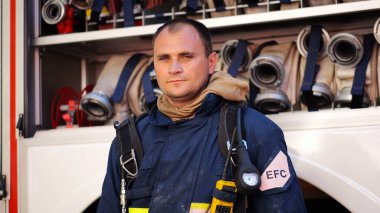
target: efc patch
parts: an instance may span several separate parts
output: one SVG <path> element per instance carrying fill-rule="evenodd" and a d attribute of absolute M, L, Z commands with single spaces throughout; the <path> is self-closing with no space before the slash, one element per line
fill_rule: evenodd
<path fill-rule="evenodd" d="M 290 174 L 287 156 L 280 150 L 276 156 L 261 175 L 261 183 L 260 190 L 263 191 L 269 190 L 271 189 L 280 188 L 284 187 L 287 182 L 290 178 L 291 174 Z"/>

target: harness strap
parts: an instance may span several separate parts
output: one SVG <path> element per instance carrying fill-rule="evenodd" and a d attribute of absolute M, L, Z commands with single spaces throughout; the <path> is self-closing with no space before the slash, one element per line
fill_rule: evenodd
<path fill-rule="evenodd" d="M 136 175 L 137 173 L 138 167 L 137 169 L 137 164 L 132 164 L 126 163 L 126 165 L 122 162 L 127 162 L 129 161 L 122 159 L 124 158 L 128 156 L 129 156 L 133 157 L 132 152 L 132 147 L 131 147 L 129 131 L 124 131 L 126 124 L 127 126 L 129 121 L 128 119 L 126 120 L 120 124 L 116 121 L 114 124 L 114 128 L 116 129 L 116 133 L 120 146 L 120 166 L 121 164 L 120 171 L 121 176 L 120 191 L 120 199 L 121 211 L 122 213 L 126 213 L 128 212 L 127 203 L 126 190 L 129 184 L 129 183 L 133 181 L 133 178 L 128 178 L 132 176 L 130 175 L 131 176 L 126 175 L 126 171 L 124 170 L 132 171 L 132 173 Z M 131 171 L 127 173 L 131 174 Z"/>
<path fill-rule="evenodd" d="M 227 125 L 228 123 L 232 124 L 236 124 L 236 119 L 235 117 L 235 121 L 232 114 L 232 117 L 231 114 L 231 110 L 229 110 L 230 104 L 226 104 L 221 108 L 220 115 L 219 125 L 218 132 L 218 141 L 220 150 L 224 157 L 228 157 L 228 149 L 227 145 L 228 141 L 232 146 L 231 142 L 232 138 L 232 134 L 227 134 L 232 132 L 233 130 L 233 125 Z M 227 123 L 226 121 L 230 121 Z M 233 120 L 231 120 L 229 119 L 233 119 Z"/>
<path fill-rule="evenodd" d="M 135 116 L 131 116 L 120 124 L 117 123 L 114 125 L 120 145 L 121 155 L 121 159 L 123 162 L 135 156 L 136 160 L 136 165 L 139 166 L 141 162 L 141 160 L 143 156 L 143 149 L 142 147 L 140 138 L 139 138 L 135 124 Z M 133 173 L 137 172 L 137 168 L 132 163 L 128 163 L 124 166 L 132 173 Z"/>
<path fill-rule="evenodd" d="M 236 128 L 237 118 L 237 114 L 238 108 L 244 108 L 246 103 L 242 102 L 238 103 L 228 102 L 221 108 L 220 115 L 218 133 L 218 141 L 220 150 L 223 156 L 226 157 L 228 156 L 228 149 L 230 145 L 235 145 L 237 144 L 237 137 L 232 138 L 234 133 L 234 129 Z M 232 157 L 234 162 L 237 162 L 235 158 L 235 154 L 236 149 L 234 149 L 235 147 L 233 146 L 232 153 Z M 245 129 L 243 125 L 242 124 L 241 133 L 243 136 L 246 135 Z"/>
<path fill-rule="evenodd" d="M 142 160 L 143 155 L 143 153 L 144 155 L 142 146 L 141 141 L 138 135 L 135 122 L 135 118 L 136 117 L 132 116 L 128 119 L 130 120 L 129 130 L 132 142 L 132 147 L 134 148 L 136 155 L 137 161 L 137 165 L 139 166 Z"/>
<path fill-rule="evenodd" d="M 221 153 L 222 152 L 223 156 L 228 157 L 228 151 L 227 142 L 230 142 L 230 146 L 233 146 L 233 150 L 231 154 L 231 158 L 232 158 L 234 162 L 237 162 L 236 157 L 236 150 L 233 145 L 236 145 L 235 141 L 237 137 L 232 138 L 233 136 L 233 132 L 236 126 L 237 120 L 237 112 L 239 107 L 242 107 L 242 104 L 232 103 L 227 103 L 221 108 L 218 132 L 218 140 Z M 247 202 L 246 198 L 246 194 L 238 194 L 234 206 L 234 212 L 243 213 L 247 212 L 246 211 Z M 237 167 L 233 166 L 232 169 L 234 174 Z M 245 135 L 245 130 L 246 129 L 242 128 L 242 134 Z"/>
<path fill-rule="evenodd" d="M 362 59 L 356 68 L 355 71 L 353 83 L 351 91 L 352 97 L 351 104 L 350 108 L 361 108 L 363 103 L 364 86 L 366 78 L 366 73 L 367 69 L 372 53 L 374 39 L 373 34 L 365 34 L 364 37 L 363 45 L 364 49 L 364 54 Z"/>
<path fill-rule="evenodd" d="M 308 51 L 307 55 L 305 68 L 303 81 L 301 86 L 301 90 L 307 106 L 309 111 L 316 111 L 318 110 L 315 98 L 314 99 L 312 88 L 314 84 L 316 73 L 318 73 L 320 67 L 317 63 L 320 45 L 321 36 L 322 32 L 322 27 L 318 25 L 312 25 L 310 33 L 310 39 L 308 43 Z"/>
<path fill-rule="evenodd" d="M 126 120 L 119 124 L 118 122 L 115 122 L 114 127 L 116 130 L 117 139 L 118 139 L 120 146 L 120 152 L 121 160 L 124 161 L 126 161 L 124 159 L 131 157 L 132 147 L 131 138 L 128 126 L 129 126 L 129 119 L 126 119 Z M 128 170 L 136 172 L 137 168 L 131 167 L 134 165 L 129 165 L 131 164 L 127 165 Z M 122 176 L 125 173 L 122 167 L 121 172 Z"/>
<path fill-rule="evenodd" d="M 135 116 L 131 116 L 120 124 L 116 121 L 114 125 L 118 139 L 120 144 L 120 151 L 121 179 L 120 200 L 120 204 L 122 209 L 122 213 L 128 213 L 127 202 L 127 190 L 131 183 L 137 175 L 139 164 L 143 155 L 143 152 L 141 144 L 135 125 Z"/>

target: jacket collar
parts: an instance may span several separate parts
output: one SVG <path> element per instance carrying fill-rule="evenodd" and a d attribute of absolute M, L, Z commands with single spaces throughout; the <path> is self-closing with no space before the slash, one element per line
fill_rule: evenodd
<path fill-rule="evenodd" d="M 225 103 L 225 100 L 221 97 L 211 93 L 211 94 L 207 95 L 199 108 L 196 112 L 195 119 L 202 117 L 208 116 L 215 112 L 219 110 L 221 106 Z M 154 106 L 150 112 L 149 115 L 149 121 L 152 125 L 157 126 L 164 126 L 176 123 L 180 123 L 186 121 L 184 120 L 175 122 L 165 115 L 158 110 L 157 106 Z"/>

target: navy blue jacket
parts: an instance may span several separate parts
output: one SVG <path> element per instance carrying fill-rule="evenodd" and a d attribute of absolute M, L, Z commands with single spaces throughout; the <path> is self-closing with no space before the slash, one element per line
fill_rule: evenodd
<path fill-rule="evenodd" d="M 144 155 L 139 170 L 138 176 L 128 193 L 129 197 L 128 202 L 129 212 L 150 212 L 154 213 L 175 212 L 206 212 L 212 199 L 212 194 L 217 180 L 221 179 L 225 161 L 218 144 L 218 133 L 220 108 L 224 103 L 223 99 L 215 95 L 209 95 L 198 109 L 195 118 L 174 122 L 155 108 L 146 116 L 138 120 L 137 127 L 144 151 Z M 243 110 L 243 123 L 246 133 L 244 137 L 247 142 L 248 150 L 251 160 L 262 176 L 262 189 L 252 193 L 248 202 L 255 212 L 306 212 L 303 198 L 293 166 L 287 153 L 287 149 L 282 130 L 268 118 L 251 108 Z M 103 185 L 101 198 L 98 207 L 98 213 L 120 212 L 119 196 L 120 184 L 119 142 L 115 139 L 111 145 L 106 176 Z M 276 168 L 280 159 L 281 168 Z"/>

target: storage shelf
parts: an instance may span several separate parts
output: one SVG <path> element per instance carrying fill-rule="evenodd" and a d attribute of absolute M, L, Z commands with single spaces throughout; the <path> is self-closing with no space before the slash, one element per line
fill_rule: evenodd
<path fill-rule="evenodd" d="M 241 27 L 241 26 L 294 20 L 301 20 L 306 18 L 310 18 L 341 15 L 343 14 L 356 13 L 371 11 L 380 10 L 380 0 L 370 0 L 366 1 L 363 1 L 347 3 L 302 8 L 279 11 L 274 11 L 252 14 L 240 15 L 225 17 L 203 19 L 199 21 L 203 23 L 210 29 L 216 29 L 230 27 Z M 135 37 L 152 35 L 161 24 L 155 24 L 153 25 L 139 26 L 127 28 L 120 28 L 108 30 L 95 31 L 75 33 L 60 35 L 54 35 L 39 37 L 31 40 L 31 44 L 36 47 L 63 44 L 76 43 L 80 43 L 101 40 L 106 40 L 118 38 Z"/>
<path fill-rule="evenodd" d="M 309 24 L 313 21 L 323 21 L 329 24 L 329 29 L 333 34 L 335 30 L 345 30 L 356 29 L 363 30 L 367 33 L 372 30 L 374 24 L 380 13 L 380 0 L 363 1 L 311 7 L 279 11 L 214 18 L 199 20 L 214 32 L 213 37 L 214 45 L 219 45 L 231 38 L 250 39 L 273 39 L 280 35 L 293 38 L 303 28 L 305 24 Z M 107 58 L 108 54 L 143 51 L 151 52 L 151 36 L 161 24 L 152 25 L 77 33 L 45 36 L 30 40 L 33 47 L 41 47 L 39 57 L 45 52 L 55 52 L 79 58 L 97 62 L 98 58 Z M 268 116 L 282 128 L 287 131 L 323 128 L 335 128 L 355 126 L 380 125 L 380 107 L 373 107 L 366 109 L 359 109 L 355 110 L 345 109 L 323 110 L 316 112 L 299 111 L 282 113 Z M 32 140 L 44 141 L 43 138 L 50 138 L 49 134 L 64 133 L 71 136 L 84 134 L 81 128 L 71 130 L 63 129 L 38 131 Z M 84 129 L 91 130 L 104 127 L 90 127 Z M 114 134 L 113 130 L 108 128 L 108 134 Z M 348 24 L 341 27 L 342 22 Z M 96 136 L 98 130 L 93 132 Z"/>

